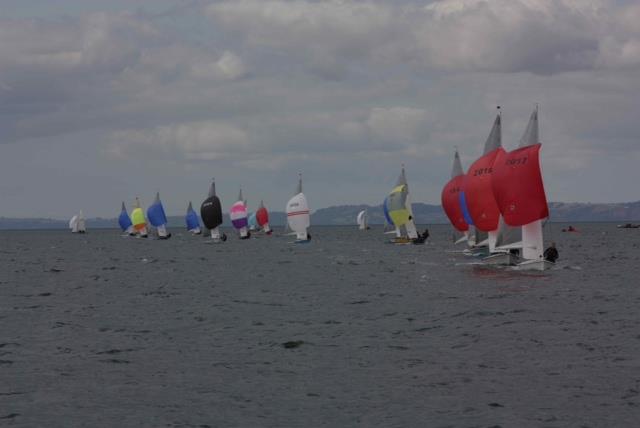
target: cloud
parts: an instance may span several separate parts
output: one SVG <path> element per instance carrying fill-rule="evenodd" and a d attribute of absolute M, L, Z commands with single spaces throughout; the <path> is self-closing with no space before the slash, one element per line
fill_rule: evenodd
<path fill-rule="evenodd" d="M 297 56 L 314 71 L 322 75 L 343 78 L 345 70 L 369 63 L 392 65 L 406 63 L 429 69 L 468 71 L 528 72 L 547 74 L 569 71 L 640 65 L 638 47 L 640 42 L 637 27 L 638 6 L 618 7 L 612 1 L 602 0 L 581 1 L 569 0 L 445 0 L 433 2 L 425 6 L 411 2 L 353 1 L 330 0 L 326 2 L 270 0 L 235 0 L 215 2 L 207 7 L 206 13 L 217 25 L 242 38 L 249 46 Z"/>
<path fill-rule="evenodd" d="M 113 141 L 109 151 L 116 156 L 125 157 L 142 153 L 158 153 L 162 156 L 174 160 L 181 159 L 187 161 L 208 161 L 221 160 L 248 151 L 248 134 L 243 130 L 228 124 L 211 121 L 203 121 L 162 126 L 145 130 L 124 130 L 115 132 L 112 136 Z"/>

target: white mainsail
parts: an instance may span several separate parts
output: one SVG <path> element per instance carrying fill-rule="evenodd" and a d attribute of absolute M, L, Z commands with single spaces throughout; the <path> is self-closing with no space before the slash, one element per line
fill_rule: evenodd
<path fill-rule="evenodd" d="M 356 218 L 356 222 L 359 228 L 359 230 L 366 230 L 367 228 L 367 213 L 366 209 L 359 212 Z"/>

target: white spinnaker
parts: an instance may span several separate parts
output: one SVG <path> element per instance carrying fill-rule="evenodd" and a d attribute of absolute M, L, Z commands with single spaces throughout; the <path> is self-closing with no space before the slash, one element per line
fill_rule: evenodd
<path fill-rule="evenodd" d="M 307 229 L 310 225 L 310 219 L 308 203 L 304 194 L 301 192 L 292 197 L 288 202 L 286 207 L 287 221 L 289 228 L 296 233 L 297 240 L 307 240 Z"/>

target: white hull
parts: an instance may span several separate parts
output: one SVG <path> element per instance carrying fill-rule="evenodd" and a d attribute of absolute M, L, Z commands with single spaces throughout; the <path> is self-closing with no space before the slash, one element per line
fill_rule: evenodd
<path fill-rule="evenodd" d="M 248 235 L 248 231 L 246 227 L 241 227 L 243 228 L 239 229 L 239 233 L 241 238 L 246 238 Z"/>
<path fill-rule="evenodd" d="M 494 253 L 482 259 L 484 263 L 488 265 L 511 266 L 516 265 L 520 259 L 516 256 L 508 252 L 497 252 L 499 253 Z"/>
<path fill-rule="evenodd" d="M 212 239 L 215 241 L 220 241 L 221 238 L 219 228 L 217 227 L 215 228 L 210 230 L 210 234 Z"/>
<path fill-rule="evenodd" d="M 516 265 L 513 269 L 520 270 L 533 270 L 542 271 L 550 269 L 554 267 L 556 264 L 545 260 L 527 260 L 523 262 Z"/>

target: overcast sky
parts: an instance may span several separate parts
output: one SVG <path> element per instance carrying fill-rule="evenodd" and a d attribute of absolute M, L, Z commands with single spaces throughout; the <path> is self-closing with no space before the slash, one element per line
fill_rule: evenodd
<path fill-rule="evenodd" d="M 159 190 L 168 214 L 183 214 L 190 199 L 198 206 L 207 194 L 210 178 L 215 177 L 225 210 L 232 205 L 241 186 L 252 208 L 262 199 L 272 210 L 282 210 L 295 188 L 298 171 L 303 173 L 305 192 L 312 208 L 351 203 L 379 204 L 391 188 L 404 162 L 414 202 L 439 203 L 441 189 L 449 178 L 454 149 L 457 145 L 465 168 L 480 155 L 499 103 L 503 112 L 503 146 L 514 149 L 535 103 L 540 104 L 543 175 L 549 200 L 605 202 L 640 200 L 640 4 L 636 1 L 597 0 L 289 1 L 253 0 L 204 1 L 176 0 L 0 0 L 0 215 L 65 218 L 82 208 L 87 216 L 116 216 L 123 199 L 129 206 L 137 194 L 146 205 Z"/>

